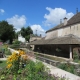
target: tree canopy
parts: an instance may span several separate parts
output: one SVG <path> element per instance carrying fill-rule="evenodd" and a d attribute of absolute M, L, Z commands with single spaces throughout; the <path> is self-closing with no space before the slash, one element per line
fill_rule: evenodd
<path fill-rule="evenodd" d="M 10 42 L 11 44 L 15 36 L 15 31 L 13 25 L 8 24 L 8 22 L 6 21 L 0 21 L 0 39 L 4 42 L 6 42 L 8 39 Z"/>
<path fill-rule="evenodd" d="M 29 42 L 30 36 L 30 34 L 33 34 L 33 32 L 31 28 L 29 27 L 31 26 L 29 26 L 25 28 L 23 27 L 22 26 L 20 33 L 21 31 L 21 34 L 26 40 L 27 41 Z"/>

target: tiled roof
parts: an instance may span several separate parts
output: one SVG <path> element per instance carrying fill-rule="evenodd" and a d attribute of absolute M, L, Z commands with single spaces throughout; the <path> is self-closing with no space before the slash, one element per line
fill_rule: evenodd
<path fill-rule="evenodd" d="M 68 24 L 66 25 L 70 25 L 75 24 L 80 22 L 80 12 L 77 13 L 77 14 L 72 17 L 72 18 L 68 20 Z"/>
<path fill-rule="evenodd" d="M 30 43 L 30 45 L 45 45 L 49 44 L 47 45 L 52 44 L 80 44 L 80 38 L 79 38 L 76 36 L 71 34 L 71 35 L 66 36 L 62 37 L 58 37 L 53 39 L 42 40 L 38 40 Z"/>
<path fill-rule="evenodd" d="M 64 24 L 62 23 L 54 27 L 47 31 L 45 32 L 47 32 L 58 29 L 64 26 Z"/>
<path fill-rule="evenodd" d="M 70 26 L 71 25 L 78 23 L 80 23 L 80 12 L 78 12 L 78 13 L 73 16 L 73 17 L 68 20 L 67 25 L 63 26 L 65 25 L 63 23 L 58 25 L 55 27 L 54 27 L 51 29 L 47 31 L 45 32 L 47 32 L 61 28 Z"/>

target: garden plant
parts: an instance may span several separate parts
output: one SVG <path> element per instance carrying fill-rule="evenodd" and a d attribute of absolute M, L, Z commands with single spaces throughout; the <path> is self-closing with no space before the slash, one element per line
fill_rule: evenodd
<path fill-rule="evenodd" d="M 48 69 L 44 66 L 42 62 L 36 61 L 36 63 L 32 61 L 29 59 L 28 58 L 28 57 L 24 51 L 20 50 L 19 51 L 18 49 L 19 53 L 13 52 L 12 55 L 8 57 L 7 62 L 7 67 L 2 69 L 0 72 L 0 80 L 65 80 L 64 76 L 63 78 L 61 78 L 57 76 L 55 76 L 49 73 L 49 69 Z"/>

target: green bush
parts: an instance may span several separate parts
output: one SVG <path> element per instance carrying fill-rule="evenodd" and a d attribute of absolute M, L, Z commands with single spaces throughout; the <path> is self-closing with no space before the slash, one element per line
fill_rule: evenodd
<path fill-rule="evenodd" d="M 26 67 L 22 69 L 22 68 L 19 70 L 17 74 L 13 74 L 13 71 L 11 72 L 7 70 L 4 71 L 4 69 L 1 73 L 0 71 L 0 80 L 65 80 L 65 78 L 59 78 L 57 75 L 56 77 L 50 74 L 46 71 L 45 70 L 45 66 L 40 62 L 36 62 L 36 63 L 32 61 L 28 60 L 26 64 L 28 65 L 24 66 Z"/>
<path fill-rule="evenodd" d="M 16 40 L 12 43 L 15 44 L 20 44 L 22 42 L 20 41 Z"/>
<path fill-rule="evenodd" d="M 69 72 L 74 74 L 75 72 L 74 71 L 75 67 L 69 63 L 63 63 L 58 66 L 59 68 Z"/>
<path fill-rule="evenodd" d="M 73 57 L 74 60 L 79 58 L 78 53 L 77 54 L 74 50 L 74 54 L 73 52 L 74 56 Z"/>
<path fill-rule="evenodd" d="M 11 55 L 12 54 L 9 49 L 6 49 L 5 51 L 5 55 Z"/>
<path fill-rule="evenodd" d="M 20 44 L 13 44 L 9 46 L 12 48 L 19 48 L 20 46 Z"/>

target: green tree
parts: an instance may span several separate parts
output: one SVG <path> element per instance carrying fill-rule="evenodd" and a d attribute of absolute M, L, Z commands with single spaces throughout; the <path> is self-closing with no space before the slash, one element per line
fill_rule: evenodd
<path fill-rule="evenodd" d="M 26 35 L 28 36 L 25 36 L 26 41 L 28 41 L 29 43 L 30 35 Z"/>
<path fill-rule="evenodd" d="M 20 34 L 20 31 L 16 32 L 15 33 L 15 39 L 18 39 L 18 35 Z"/>
<path fill-rule="evenodd" d="M 30 36 L 30 34 L 33 34 L 33 32 L 31 28 L 29 27 L 31 26 L 29 26 L 25 28 L 23 27 L 22 26 L 20 33 L 21 31 L 21 34 L 26 40 L 27 41 L 29 42 Z"/>
<path fill-rule="evenodd" d="M 1 21 L 0 24 L 0 39 L 4 42 L 6 42 L 8 39 L 10 42 L 11 44 L 15 36 L 15 31 L 13 27 L 14 26 L 7 23 L 9 22 L 5 21 Z"/>

